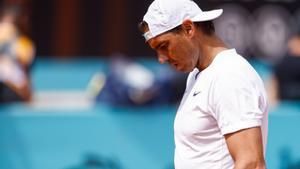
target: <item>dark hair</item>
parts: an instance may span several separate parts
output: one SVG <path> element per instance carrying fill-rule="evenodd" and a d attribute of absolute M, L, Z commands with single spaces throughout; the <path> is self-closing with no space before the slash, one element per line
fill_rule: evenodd
<path fill-rule="evenodd" d="M 143 33 L 145 33 L 148 28 L 148 26 L 147 22 L 143 21 L 138 24 L 138 29 Z"/>
<path fill-rule="evenodd" d="M 202 22 L 194 22 L 195 26 L 196 24 L 197 29 L 202 31 L 204 34 L 209 35 L 209 36 L 214 34 L 215 33 L 215 29 L 214 24 L 212 21 L 206 21 Z M 139 30 L 143 33 L 145 33 L 148 28 L 148 24 L 144 21 L 142 21 L 138 26 Z M 181 29 L 182 31 L 181 25 L 178 26 L 166 32 L 180 33 Z"/>
<path fill-rule="evenodd" d="M 201 29 L 204 34 L 209 35 L 209 36 L 214 34 L 215 33 L 215 29 L 213 21 L 206 21 L 202 22 L 194 22 L 194 23 L 198 29 Z"/>

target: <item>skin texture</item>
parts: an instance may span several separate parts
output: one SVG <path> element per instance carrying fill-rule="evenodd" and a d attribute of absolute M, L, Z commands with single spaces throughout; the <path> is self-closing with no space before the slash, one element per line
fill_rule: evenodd
<path fill-rule="evenodd" d="M 243 130 L 241 130 L 237 132 L 225 135 L 225 137 L 229 151 L 235 162 L 235 166 L 234 169 L 264 169 L 265 167 L 262 142 L 262 136 L 260 127 L 254 127 L 256 128 L 251 128 Z"/>
<path fill-rule="evenodd" d="M 197 28 L 193 22 L 189 20 L 186 20 L 182 23 L 180 32 L 166 32 L 151 39 L 147 42 L 152 49 L 156 51 L 159 63 L 169 63 L 177 70 L 183 72 L 191 72 L 195 68 L 202 70 L 208 67 L 219 52 L 228 49 L 226 45 L 215 35 L 207 35 Z M 235 165 L 234 169 L 265 169 L 263 150 L 262 136 L 260 127 L 251 128 L 242 130 L 229 134 L 225 135 L 226 142 L 231 155 L 234 160 Z M 146 29 L 145 32 L 149 30 Z"/>

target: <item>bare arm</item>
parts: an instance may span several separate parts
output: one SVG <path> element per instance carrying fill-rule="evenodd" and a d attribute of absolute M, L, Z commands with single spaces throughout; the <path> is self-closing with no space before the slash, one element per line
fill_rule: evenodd
<path fill-rule="evenodd" d="M 251 128 L 238 131 L 234 133 L 232 133 L 225 135 L 226 142 L 230 153 L 234 161 L 234 169 L 266 169 L 265 165 L 263 149 L 263 144 L 261 131 L 260 127 L 253 127 L 255 128 Z"/>

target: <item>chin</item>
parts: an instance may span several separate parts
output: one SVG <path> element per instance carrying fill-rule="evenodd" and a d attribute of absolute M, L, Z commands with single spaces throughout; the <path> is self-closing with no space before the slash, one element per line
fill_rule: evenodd
<path fill-rule="evenodd" d="M 194 71 L 189 69 L 188 69 L 184 67 L 180 67 L 178 68 L 177 66 L 176 70 L 184 73 L 188 73 L 192 71 Z"/>

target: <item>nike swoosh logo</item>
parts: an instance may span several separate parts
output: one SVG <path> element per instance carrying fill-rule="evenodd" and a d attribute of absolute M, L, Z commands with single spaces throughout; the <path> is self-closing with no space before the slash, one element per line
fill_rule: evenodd
<path fill-rule="evenodd" d="M 193 96 L 196 96 L 202 92 L 200 91 L 198 92 L 194 92 Z"/>

